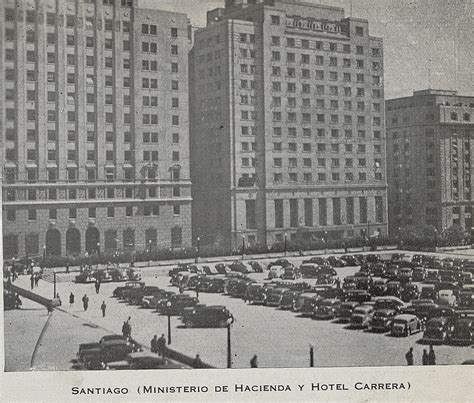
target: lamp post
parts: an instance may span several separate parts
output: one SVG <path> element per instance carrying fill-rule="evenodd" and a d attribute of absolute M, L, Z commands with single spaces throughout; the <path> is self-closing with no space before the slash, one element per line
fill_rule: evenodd
<path fill-rule="evenodd" d="M 234 321 L 233 317 L 229 317 L 227 321 L 227 368 L 232 368 L 232 362 L 231 343 L 231 325 L 232 325 Z"/>
<path fill-rule="evenodd" d="M 152 240 L 150 239 L 148 242 L 148 253 L 151 253 L 152 244 Z"/>
<path fill-rule="evenodd" d="M 285 233 L 284 236 L 284 255 L 286 258 L 287 254 L 287 233 Z"/>
<path fill-rule="evenodd" d="M 310 367 L 314 367 L 314 348 L 311 344 L 310 349 Z"/>
<path fill-rule="evenodd" d="M 244 259 L 245 253 L 245 237 L 246 236 L 242 235 L 242 260 Z"/>
<path fill-rule="evenodd" d="M 438 232 L 436 228 L 434 229 L 435 245 L 435 250 L 436 252 L 438 241 L 437 243 L 437 238 Z"/>
<path fill-rule="evenodd" d="M 325 254 L 327 254 L 327 240 L 328 232 L 326 231 L 324 231 L 324 239 L 323 237 L 325 249 Z"/>
<path fill-rule="evenodd" d="M 56 290 L 56 272 L 57 271 L 53 270 L 53 299 L 56 298 L 57 293 Z"/>
<path fill-rule="evenodd" d="M 196 258 L 196 262 L 197 264 L 199 259 L 200 253 L 200 236 L 198 236 L 197 239 L 197 245 L 196 250 L 197 254 Z"/>
<path fill-rule="evenodd" d="M 99 258 L 100 256 L 100 242 L 97 242 L 97 252 Z"/>
<path fill-rule="evenodd" d="M 44 269 L 45 265 L 46 251 L 46 245 L 44 245 L 43 248 L 43 253 L 42 266 Z"/>
<path fill-rule="evenodd" d="M 171 304 L 172 306 L 171 301 L 168 301 L 166 304 L 167 309 L 168 323 L 168 343 L 166 344 L 170 345 L 171 343 Z"/>
<path fill-rule="evenodd" d="M 398 227 L 398 243 L 400 249 L 402 247 L 401 242 L 401 227 Z"/>

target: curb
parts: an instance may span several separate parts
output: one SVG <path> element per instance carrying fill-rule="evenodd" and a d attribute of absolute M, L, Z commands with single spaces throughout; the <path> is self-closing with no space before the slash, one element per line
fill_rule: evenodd
<path fill-rule="evenodd" d="M 48 315 L 48 318 L 44 326 L 36 343 L 30 362 L 30 370 L 33 370 L 35 358 L 36 358 L 37 352 L 41 344 L 41 342 L 46 331 L 49 326 L 50 321 L 52 317 L 53 313 L 52 313 Z"/>

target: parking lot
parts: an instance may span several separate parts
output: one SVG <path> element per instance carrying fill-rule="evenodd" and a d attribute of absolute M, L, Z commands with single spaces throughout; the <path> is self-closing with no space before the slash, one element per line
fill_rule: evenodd
<path fill-rule="evenodd" d="M 221 294 L 206 294 L 201 292 L 199 296 L 200 303 L 211 305 L 225 305 L 231 312 L 235 319 L 231 332 L 233 368 L 249 368 L 252 355 L 257 354 L 259 367 L 309 367 L 309 349 L 313 346 L 316 367 L 349 366 L 377 366 L 406 365 L 405 354 L 410 347 L 414 347 L 415 365 L 421 365 L 421 354 L 425 346 L 417 343 L 423 334 L 417 333 L 407 337 L 394 338 L 386 334 L 352 329 L 347 325 L 331 320 L 317 320 L 301 317 L 297 313 L 264 306 L 248 305 L 241 299 Z M 123 321 L 131 316 L 132 338 L 148 346 L 154 334 L 167 336 L 167 317 L 150 310 L 126 304 L 112 297 L 112 291 L 122 283 L 103 283 L 97 295 L 93 284 L 77 284 L 72 282 L 74 275 L 59 274 L 58 278 L 57 291 L 62 298 L 64 311 L 87 320 L 113 332 L 120 333 Z M 227 367 L 227 330 L 223 328 L 200 329 L 194 328 L 185 328 L 177 317 L 172 317 L 172 348 L 191 356 L 199 353 L 203 361 L 217 367 Z M 438 364 L 459 364 L 465 360 L 474 358 L 474 348 L 442 345 L 435 347 Z M 143 280 L 148 285 L 154 285 L 177 292 L 177 287 L 170 287 L 169 267 L 147 267 L 142 269 Z M 344 267 L 335 269 L 341 279 L 354 274 L 360 267 Z M 41 280 L 36 291 L 52 296 L 52 284 Z M 81 298 L 86 293 L 90 299 L 88 312 L 82 310 Z M 266 278 L 267 272 L 250 274 L 250 277 L 260 282 Z M 76 301 L 72 308 L 67 302 L 70 292 L 75 293 Z M 100 307 L 104 300 L 107 305 L 106 317 L 102 318 Z M 298 266 L 304 258 L 289 258 Z M 26 287 L 30 281 L 24 276 L 19 279 Z M 97 341 L 89 340 L 85 334 L 83 342 Z M 185 292 L 195 296 L 194 290 Z"/>

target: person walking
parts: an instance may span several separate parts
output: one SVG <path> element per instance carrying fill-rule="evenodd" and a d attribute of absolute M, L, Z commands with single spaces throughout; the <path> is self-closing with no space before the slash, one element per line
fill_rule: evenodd
<path fill-rule="evenodd" d="M 197 368 L 203 368 L 203 363 L 201 359 L 199 354 L 197 354 L 193 362 L 193 368 L 199 369 Z"/>
<path fill-rule="evenodd" d="M 127 338 L 128 336 L 128 325 L 127 321 L 124 321 L 122 328 L 122 334 L 124 338 Z"/>
<path fill-rule="evenodd" d="M 160 338 L 157 341 L 157 353 L 163 357 L 165 356 L 166 344 L 166 339 L 163 333 Z"/>
<path fill-rule="evenodd" d="M 87 295 L 85 293 L 83 297 L 82 296 L 83 307 L 84 311 L 87 311 L 89 302 L 89 299 Z"/>
<path fill-rule="evenodd" d="M 75 297 L 73 293 L 71 291 L 69 298 L 70 307 L 72 307 L 74 303 L 75 299 Z"/>
<path fill-rule="evenodd" d="M 405 356 L 407 363 L 408 366 L 412 366 L 414 361 L 413 352 L 413 348 L 411 347 L 408 352 L 407 352 Z"/>
<path fill-rule="evenodd" d="M 436 365 L 436 356 L 433 347 L 433 345 L 430 345 L 429 349 L 428 358 L 428 365 Z"/>
<path fill-rule="evenodd" d="M 35 287 L 37 287 L 40 279 L 40 275 L 41 274 L 37 273 L 34 275 L 34 279 Z"/>
<path fill-rule="evenodd" d="M 106 311 L 106 306 L 107 308 L 105 301 L 103 301 L 101 305 L 102 316 L 105 317 Z"/>
<path fill-rule="evenodd" d="M 196 286 L 196 298 L 199 299 L 199 288 L 200 288 L 198 283 Z"/>
<path fill-rule="evenodd" d="M 59 293 L 56 294 L 56 299 L 58 303 L 59 306 L 63 305 L 62 304 L 62 303 Z"/>
<path fill-rule="evenodd" d="M 254 355 L 250 361 L 250 364 L 251 368 L 256 368 L 258 367 L 257 356 L 258 355 Z"/>
<path fill-rule="evenodd" d="M 98 279 L 96 279 L 95 284 L 95 288 L 96 294 L 99 294 L 100 288 L 100 280 Z"/>
<path fill-rule="evenodd" d="M 70 266 L 69 263 L 66 263 L 66 274 L 69 274 L 70 270 Z"/>
<path fill-rule="evenodd" d="M 157 353 L 158 349 L 158 339 L 156 333 L 151 341 L 151 352 L 153 353 Z"/>
<path fill-rule="evenodd" d="M 423 350 L 422 363 L 424 365 L 429 365 L 429 361 L 428 354 L 426 349 Z"/>
<path fill-rule="evenodd" d="M 30 279 L 31 286 L 31 290 L 33 290 L 35 283 L 35 277 L 33 273 L 32 272 Z"/>

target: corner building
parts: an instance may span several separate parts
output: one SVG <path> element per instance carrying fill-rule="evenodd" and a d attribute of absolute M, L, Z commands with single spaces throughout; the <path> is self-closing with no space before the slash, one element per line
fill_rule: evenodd
<path fill-rule="evenodd" d="M 387 146 L 388 162 L 387 167 L 389 187 L 389 213 L 390 231 L 395 237 L 405 226 L 433 226 L 440 232 L 454 225 L 458 225 L 469 231 L 472 226 L 472 216 L 473 196 L 471 184 L 471 178 L 473 174 L 474 138 L 474 97 L 458 95 L 456 91 L 428 89 L 414 92 L 412 96 L 388 100 L 386 104 L 387 124 Z"/>
<path fill-rule="evenodd" d="M 369 36 L 368 21 L 344 17 L 344 9 L 304 3 L 277 1 L 227 1 L 225 8 L 208 11 L 208 27 L 197 31 L 190 59 L 191 111 L 190 141 L 193 189 L 193 235 L 203 242 L 238 247 L 244 242 L 270 245 L 293 237 L 338 239 L 387 233 L 385 158 L 383 56 L 382 40 Z"/>
<path fill-rule="evenodd" d="M 191 241 L 191 192 L 189 171 L 188 112 L 188 55 L 190 44 L 187 15 L 140 8 L 140 1 L 119 0 L 4 0 L 0 6 L 1 31 L 0 36 L 0 129 L 3 140 L 3 228 L 5 257 L 42 254 L 59 255 L 78 255 L 100 251 L 138 250 L 187 246 Z"/>

